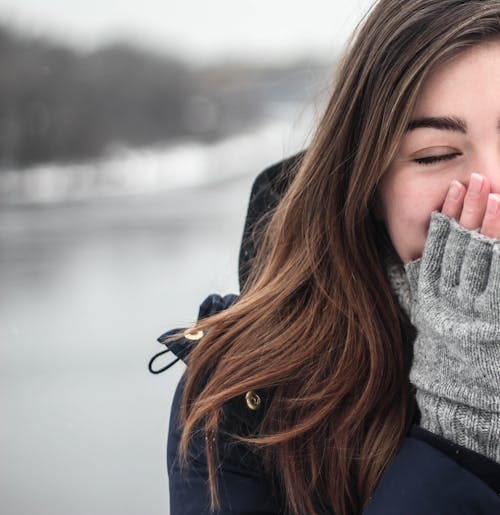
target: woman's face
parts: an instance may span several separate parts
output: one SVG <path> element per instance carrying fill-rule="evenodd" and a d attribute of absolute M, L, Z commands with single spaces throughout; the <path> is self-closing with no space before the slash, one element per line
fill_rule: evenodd
<path fill-rule="evenodd" d="M 491 42 L 469 49 L 436 69 L 428 78 L 419 96 L 411 122 L 401 144 L 396 158 L 382 179 L 379 191 L 383 217 L 393 244 L 403 262 L 411 261 L 421 256 L 423 250 L 432 211 L 441 209 L 451 182 L 456 179 L 467 188 L 472 171 L 482 174 L 489 185 L 491 193 L 500 193 L 500 42 Z"/>

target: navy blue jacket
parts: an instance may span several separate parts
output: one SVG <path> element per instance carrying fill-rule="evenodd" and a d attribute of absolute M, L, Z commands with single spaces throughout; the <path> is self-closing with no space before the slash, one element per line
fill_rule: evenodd
<path fill-rule="evenodd" d="M 396 456 L 387 468 L 373 496 L 364 510 L 363 515 L 500 515 L 500 464 L 414 425 L 404 441 Z M 214 513 L 218 515 L 275 515 L 284 513 L 284 498 L 278 482 L 265 471 L 257 454 L 243 444 L 231 442 L 225 434 L 249 432 L 255 427 L 266 405 L 265 399 L 257 410 L 249 409 L 247 399 L 236 399 L 226 407 L 225 423 L 217 444 L 221 466 L 218 472 L 218 479 L 221 508 Z M 178 461 L 178 447 L 181 431 L 178 421 L 179 409 L 184 384 L 183 377 L 176 390 L 171 411 L 167 451 L 167 461 L 170 491 L 170 515 L 202 515 L 210 513 L 209 506 L 208 476 L 203 437 L 194 437 L 188 467 L 182 471 Z M 252 237 L 252 228 L 262 213 L 276 205 L 288 182 L 287 170 L 300 159 L 298 155 L 265 170 L 259 175 L 253 186 L 240 254 L 240 286 L 244 283 L 258 242 Z M 200 307 L 199 319 L 226 308 L 238 298 L 234 295 L 210 295 Z M 173 363 L 179 359 L 184 360 L 198 341 L 182 338 L 169 343 L 164 352 L 170 351 L 175 357 Z M 167 336 L 179 330 L 175 329 L 164 334 L 158 340 L 163 344 Z M 318 514 L 333 514 L 319 508 Z M 153 371 L 154 357 L 149 367 Z"/>

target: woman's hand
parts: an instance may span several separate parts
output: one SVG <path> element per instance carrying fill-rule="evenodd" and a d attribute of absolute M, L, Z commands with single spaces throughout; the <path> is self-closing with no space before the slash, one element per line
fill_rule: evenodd
<path fill-rule="evenodd" d="M 490 186 L 486 178 L 472 174 L 468 189 L 456 182 L 452 183 L 441 213 L 433 212 L 422 257 L 405 265 L 411 292 L 411 319 L 418 332 L 413 347 L 413 360 L 409 379 L 416 389 L 416 398 L 421 414 L 421 426 L 486 456 L 500 463 L 500 240 L 500 215 L 497 211 L 500 195 L 490 194 Z"/>
<path fill-rule="evenodd" d="M 472 173 L 469 182 L 468 188 L 456 180 L 452 181 L 442 208 L 442 213 L 449 217 L 458 221 L 460 225 L 467 229 L 473 230 L 480 229 L 481 234 L 493 238 L 500 238 L 500 194 L 490 192 L 490 184 L 487 178 L 477 173 Z"/>

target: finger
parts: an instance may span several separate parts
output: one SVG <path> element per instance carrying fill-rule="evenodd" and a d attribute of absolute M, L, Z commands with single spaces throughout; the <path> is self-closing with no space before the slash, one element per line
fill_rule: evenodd
<path fill-rule="evenodd" d="M 475 234 L 471 238 L 464 256 L 460 278 L 460 285 L 458 294 L 464 303 L 473 302 L 476 295 L 485 289 L 487 283 L 492 255 L 492 242 Z"/>
<path fill-rule="evenodd" d="M 491 310 L 492 313 L 497 313 L 500 306 L 500 248 L 498 245 L 494 245 L 488 281 L 486 288 L 484 301 L 486 302 L 487 308 Z"/>
<path fill-rule="evenodd" d="M 491 238 L 500 238 L 500 194 L 489 194 L 486 209 L 481 229 L 482 234 Z"/>
<path fill-rule="evenodd" d="M 451 218 L 458 220 L 461 214 L 465 195 L 467 190 L 459 181 L 453 180 L 450 185 L 448 192 L 441 211 L 443 214 Z"/>
<path fill-rule="evenodd" d="M 466 250 L 469 244 L 472 233 L 454 223 L 452 225 L 443 256 L 443 264 L 441 272 L 441 280 L 444 288 L 452 288 L 457 286 L 460 281 L 460 275 L 463 261 Z"/>
<path fill-rule="evenodd" d="M 464 199 L 463 209 L 460 218 L 460 225 L 469 230 L 474 230 L 481 227 L 486 207 L 487 199 L 489 192 L 489 181 L 483 176 L 473 172 L 470 177 L 467 192 Z"/>
<path fill-rule="evenodd" d="M 441 265 L 447 241 L 450 231 L 450 220 L 438 212 L 431 213 L 431 220 L 419 270 L 422 275 L 430 282 L 429 287 L 434 288 L 438 287 L 438 282 L 442 269 Z"/>

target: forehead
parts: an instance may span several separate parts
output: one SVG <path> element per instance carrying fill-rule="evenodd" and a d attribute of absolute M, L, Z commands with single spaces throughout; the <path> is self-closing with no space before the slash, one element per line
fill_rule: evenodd
<path fill-rule="evenodd" d="M 451 108 L 455 110 L 458 106 L 466 109 L 471 97 L 487 100 L 491 96 L 497 97 L 500 90 L 500 40 L 486 42 L 462 52 L 438 66 L 430 72 L 419 95 L 415 108 L 415 116 L 434 114 L 438 111 L 445 113 Z"/>

